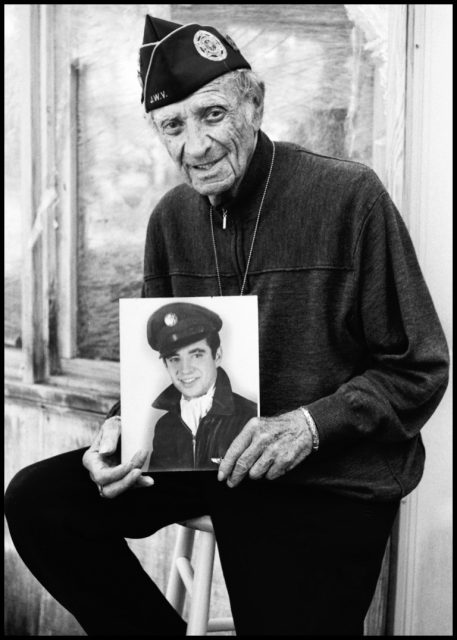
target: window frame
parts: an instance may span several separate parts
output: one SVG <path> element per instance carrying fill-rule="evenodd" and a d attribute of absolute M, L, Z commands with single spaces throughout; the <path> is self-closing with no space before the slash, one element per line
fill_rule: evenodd
<path fill-rule="evenodd" d="M 24 86 L 31 88 L 23 93 L 21 158 L 24 228 L 24 260 L 22 300 L 22 351 L 6 347 L 5 352 L 7 376 L 13 380 L 27 385 L 44 384 L 66 389 L 77 388 L 81 393 L 118 398 L 120 378 L 119 363 L 77 358 L 77 266 L 78 248 L 77 131 L 78 61 L 71 60 L 69 50 L 56 53 L 55 38 L 56 25 L 63 22 L 63 5 L 24 5 L 22 11 L 27 33 L 23 50 Z M 387 86 L 388 95 L 396 99 L 387 100 L 387 138 L 380 157 L 385 157 L 383 169 L 376 167 L 400 208 L 403 200 L 405 93 L 399 89 L 405 84 L 407 5 L 389 5 L 388 79 Z M 58 95 L 55 80 L 57 67 L 59 80 Z"/>
<path fill-rule="evenodd" d="M 77 150 L 76 129 L 77 67 L 69 58 L 59 60 L 67 69 L 65 76 L 59 76 L 59 100 L 65 105 L 60 111 L 57 126 L 55 74 L 56 65 L 55 30 L 60 5 L 22 5 L 21 19 L 26 35 L 22 52 L 23 83 L 29 89 L 24 91 L 21 109 L 21 184 L 23 223 L 22 334 L 22 349 L 5 347 L 6 396 L 39 400 L 79 408 L 86 406 L 92 411 L 105 413 L 119 395 L 119 363 L 76 359 L 77 295 Z M 62 152 L 58 164 L 56 156 L 57 143 Z"/>

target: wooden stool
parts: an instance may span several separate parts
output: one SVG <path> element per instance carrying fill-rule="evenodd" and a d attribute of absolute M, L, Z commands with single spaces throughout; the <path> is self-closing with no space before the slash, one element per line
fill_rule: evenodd
<path fill-rule="evenodd" d="M 208 631 L 219 631 L 234 630 L 233 618 L 219 618 L 209 619 L 210 600 L 216 542 L 212 523 L 209 515 L 180 522 L 173 556 L 173 560 L 166 593 L 166 597 L 179 614 L 183 614 L 186 591 L 191 597 L 186 635 L 206 635 Z M 194 560 L 195 570 L 191 563 L 195 532 L 198 531 L 199 541 L 199 547 L 197 555 Z"/>

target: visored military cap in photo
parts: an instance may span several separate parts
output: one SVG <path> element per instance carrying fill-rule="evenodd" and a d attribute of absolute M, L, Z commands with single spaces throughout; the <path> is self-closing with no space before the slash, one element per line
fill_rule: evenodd
<path fill-rule="evenodd" d="M 229 36 L 224 36 L 213 27 L 200 25 L 195 23 L 184 25 L 146 15 L 143 43 L 140 49 L 140 76 L 143 87 L 142 102 L 144 102 L 146 112 L 182 100 L 212 80 L 232 70 L 243 68 L 251 68 Z"/>
<path fill-rule="evenodd" d="M 204 338 L 211 333 L 220 331 L 222 324 L 221 318 L 214 312 L 204 307 L 192 303 L 176 302 L 165 305 L 151 315 L 147 324 L 147 340 L 152 349 L 159 351 L 161 357 L 166 357 L 177 350 Z"/>

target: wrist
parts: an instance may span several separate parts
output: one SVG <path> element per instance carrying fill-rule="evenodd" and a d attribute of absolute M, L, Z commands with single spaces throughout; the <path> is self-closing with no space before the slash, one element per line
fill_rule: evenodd
<path fill-rule="evenodd" d="M 319 434 L 315 423 L 309 411 L 305 407 L 301 406 L 300 408 L 305 418 L 306 423 L 311 434 L 312 440 L 312 449 L 316 452 L 319 448 Z"/>

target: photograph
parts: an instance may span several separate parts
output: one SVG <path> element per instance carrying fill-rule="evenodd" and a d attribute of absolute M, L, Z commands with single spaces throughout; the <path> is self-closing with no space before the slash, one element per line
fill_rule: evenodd
<path fill-rule="evenodd" d="M 127 463 L 139 448 L 149 451 L 143 471 L 216 470 L 231 443 L 250 419 L 259 415 L 259 377 L 257 297 L 229 297 L 220 298 L 120 299 L 120 351 L 122 430 L 122 460 Z"/>

